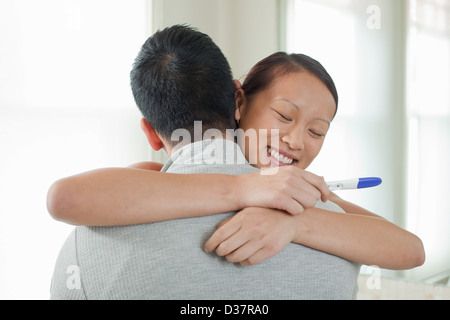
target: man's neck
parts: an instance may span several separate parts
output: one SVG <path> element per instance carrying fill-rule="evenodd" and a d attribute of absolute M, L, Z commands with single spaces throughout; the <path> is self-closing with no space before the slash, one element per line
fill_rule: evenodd
<path fill-rule="evenodd" d="M 164 149 L 168 156 L 169 157 L 173 156 L 176 152 L 186 146 L 199 142 L 210 140 L 228 140 L 234 143 L 235 143 L 235 139 L 234 136 L 231 136 L 224 134 L 221 136 L 216 136 L 215 135 L 213 139 L 200 139 L 192 141 L 187 141 L 187 142 L 184 140 L 179 143 L 175 145 L 173 145 L 168 143 L 164 143 L 165 147 Z"/>
<path fill-rule="evenodd" d="M 209 165 L 213 164 L 220 165 L 247 165 L 248 163 L 238 144 L 232 139 L 217 138 L 208 140 L 208 139 L 186 144 L 182 147 L 178 146 L 172 150 L 171 155 L 161 171 L 166 172 L 171 167 L 179 165 Z"/>

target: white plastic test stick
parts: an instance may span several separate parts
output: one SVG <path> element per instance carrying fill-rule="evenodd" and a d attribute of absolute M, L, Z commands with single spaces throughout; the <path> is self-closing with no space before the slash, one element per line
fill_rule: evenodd
<path fill-rule="evenodd" d="M 357 189 L 361 189 L 375 187 L 381 184 L 382 183 L 382 179 L 374 177 L 370 177 L 372 178 L 358 178 L 346 180 L 335 181 L 331 182 L 327 182 L 330 191 L 343 190 Z"/>

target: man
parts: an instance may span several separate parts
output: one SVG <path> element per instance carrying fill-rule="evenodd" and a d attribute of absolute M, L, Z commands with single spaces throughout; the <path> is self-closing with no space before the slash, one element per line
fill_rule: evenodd
<path fill-rule="evenodd" d="M 113 227 L 77 227 L 69 237 L 60 252 L 52 280 L 51 299 L 58 299 L 252 299 L 351 299 L 355 297 L 358 266 L 348 261 L 296 244 L 290 244 L 278 255 L 255 266 L 245 267 L 230 263 L 223 258 L 203 252 L 204 244 L 219 223 L 230 217 L 235 213 L 224 213 L 211 216 L 131 226 Z M 258 171 L 247 163 L 238 145 L 224 135 L 227 129 L 235 129 L 234 112 L 234 96 L 235 90 L 229 65 L 220 50 L 207 35 L 183 26 L 175 26 L 158 32 L 147 40 L 137 58 L 131 76 L 131 83 L 135 99 L 145 118 L 142 126 L 151 146 L 156 150 L 164 148 L 171 157 L 161 171 L 175 173 L 220 173 L 236 175 Z M 171 140 L 172 132 L 183 128 L 195 140 L 183 141 L 182 147 Z M 202 141 L 203 133 L 209 129 L 218 129 L 223 135 L 223 139 L 207 140 Z M 202 121 L 202 135 L 195 132 L 195 121 Z M 210 150 L 224 150 L 234 153 L 233 157 Z"/>

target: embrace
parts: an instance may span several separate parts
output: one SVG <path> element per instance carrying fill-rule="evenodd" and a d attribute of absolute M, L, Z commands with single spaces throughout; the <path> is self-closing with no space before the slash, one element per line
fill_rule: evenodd
<path fill-rule="evenodd" d="M 417 236 L 362 208 L 346 201 L 329 191 L 324 178 L 306 170 L 320 152 L 330 126 L 338 111 L 338 94 L 332 78 L 318 61 L 301 54 L 274 53 L 256 64 L 242 83 L 233 79 L 229 64 L 221 51 L 208 36 L 190 27 L 177 25 L 157 32 L 144 43 L 131 72 L 131 86 L 136 103 L 143 116 L 140 125 L 153 150 L 164 150 L 170 158 L 165 164 L 142 162 L 126 168 L 106 168 L 83 173 L 56 181 L 49 190 L 47 204 L 53 218 L 76 226 L 64 244 L 57 260 L 51 286 L 51 299 L 134 299 L 221 300 L 250 299 L 254 300 L 355 299 L 360 265 L 373 265 L 389 269 L 408 269 L 423 265 L 425 257 L 422 242 Z M 80 286 L 75 288 L 67 284 L 69 266 L 78 266 Z"/>

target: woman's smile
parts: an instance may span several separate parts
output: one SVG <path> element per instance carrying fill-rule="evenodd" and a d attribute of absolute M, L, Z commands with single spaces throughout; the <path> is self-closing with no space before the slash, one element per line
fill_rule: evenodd
<path fill-rule="evenodd" d="M 292 155 L 289 155 L 284 152 L 275 149 L 269 146 L 267 149 L 267 153 L 272 167 L 279 167 L 293 165 L 298 162 Z"/>

